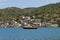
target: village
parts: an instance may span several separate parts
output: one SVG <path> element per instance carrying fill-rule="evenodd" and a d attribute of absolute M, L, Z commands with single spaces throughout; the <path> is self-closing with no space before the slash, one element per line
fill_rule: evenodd
<path fill-rule="evenodd" d="M 0 27 L 3 28 L 14 28 L 27 27 L 58 27 L 59 25 L 55 22 L 57 21 L 50 20 L 52 21 L 46 22 L 46 20 L 42 22 L 42 19 L 38 18 L 35 17 L 37 16 L 26 16 L 22 15 L 20 16 L 16 19 L 14 18 L 10 21 L 5 22 L 7 23 L 1 22 L 0 23 Z M 48 17 L 48 19 L 49 19 L 49 18 Z"/>

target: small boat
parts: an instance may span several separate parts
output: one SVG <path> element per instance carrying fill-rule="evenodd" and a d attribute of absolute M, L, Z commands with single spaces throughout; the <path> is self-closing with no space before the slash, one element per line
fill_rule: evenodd
<path fill-rule="evenodd" d="M 37 27 L 28 26 L 24 26 L 23 29 L 37 29 Z"/>
<path fill-rule="evenodd" d="M 36 29 L 38 28 L 32 27 L 24 27 L 24 29 Z"/>

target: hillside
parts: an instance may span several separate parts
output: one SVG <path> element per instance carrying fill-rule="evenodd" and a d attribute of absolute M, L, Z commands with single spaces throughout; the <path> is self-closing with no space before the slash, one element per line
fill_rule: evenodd
<path fill-rule="evenodd" d="M 0 21 L 8 21 L 12 19 L 12 18 L 16 18 L 20 15 L 30 15 L 30 16 L 34 15 L 38 18 L 39 18 L 43 19 L 44 17 L 52 19 L 58 21 L 59 20 L 60 22 L 60 3 L 54 3 L 56 4 L 51 4 L 40 7 L 35 8 L 31 7 L 33 8 L 28 8 L 22 9 L 15 7 L 11 7 L 3 9 L 0 9 Z"/>

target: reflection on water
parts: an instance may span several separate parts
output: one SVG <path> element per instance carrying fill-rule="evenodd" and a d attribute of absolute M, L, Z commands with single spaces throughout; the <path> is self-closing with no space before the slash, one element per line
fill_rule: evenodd
<path fill-rule="evenodd" d="M 29 29 L 17 28 L 0 28 L 0 40 L 60 40 L 60 28 L 43 28 L 33 29 Z"/>

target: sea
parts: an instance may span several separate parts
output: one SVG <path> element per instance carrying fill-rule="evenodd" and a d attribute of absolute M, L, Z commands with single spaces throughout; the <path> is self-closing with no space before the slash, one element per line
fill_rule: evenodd
<path fill-rule="evenodd" d="M 29 29 L 17 28 L 0 28 L 0 40 L 60 40 L 60 28 L 41 28 L 33 29 Z"/>

